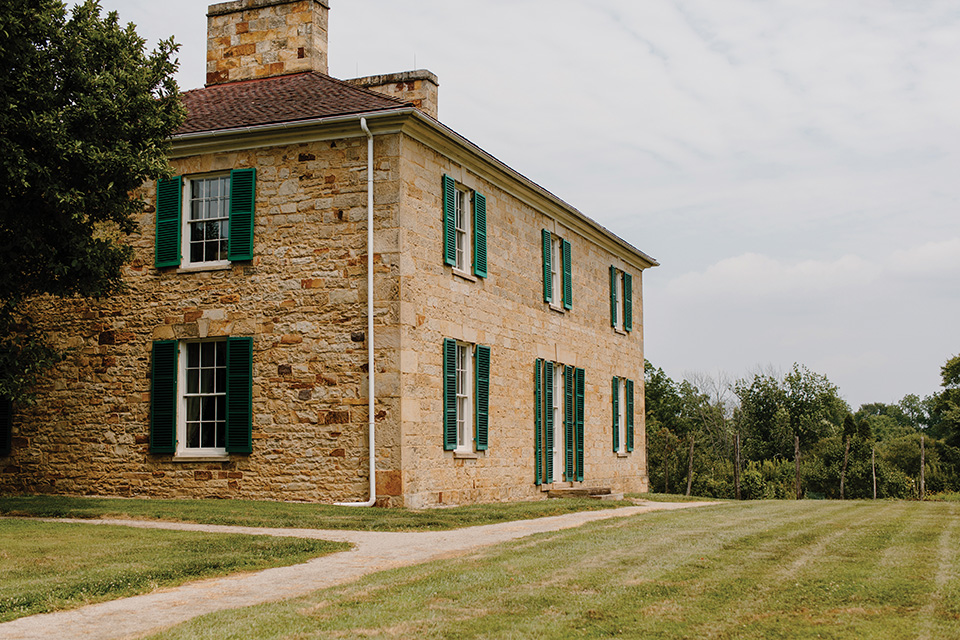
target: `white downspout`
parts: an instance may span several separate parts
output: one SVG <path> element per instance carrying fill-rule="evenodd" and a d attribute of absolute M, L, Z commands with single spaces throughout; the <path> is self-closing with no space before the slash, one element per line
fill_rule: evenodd
<path fill-rule="evenodd" d="M 370 507 L 376 503 L 376 479 L 375 432 L 375 377 L 374 354 L 374 300 L 373 278 L 374 252 L 373 235 L 374 213 L 374 174 L 373 151 L 373 135 L 368 128 L 365 117 L 360 117 L 360 126 L 367 137 L 367 331 L 368 353 L 368 423 L 369 461 L 369 499 L 365 502 L 356 502 L 336 503 L 337 506 Z"/>

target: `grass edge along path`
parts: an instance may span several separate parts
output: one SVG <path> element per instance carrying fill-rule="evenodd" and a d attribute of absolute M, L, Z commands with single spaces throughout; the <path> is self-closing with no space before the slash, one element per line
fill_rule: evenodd
<path fill-rule="evenodd" d="M 214 499 L 174 499 L 106 498 L 36 495 L 0 496 L 0 515 L 49 518 L 112 519 L 144 519 L 193 523 L 258 527 L 376 531 L 437 531 L 519 520 L 538 518 L 582 511 L 600 510 L 632 505 L 632 501 L 609 501 L 584 498 L 572 498 L 506 503 L 483 504 L 421 510 L 397 508 L 372 508 L 340 507 L 326 504 Z"/>
<path fill-rule="evenodd" d="M 132 529 L 128 527 L 9 519 L 0 521 L 0 623 L 31 615 L 68 609 L 181 585 L 189 581 L 302 563 L 310 559 L 351 548 L 349 544 L 320 540 L 214 533 Z"/>
<path fill-rule="evenodd" d="M 488 548 L 461 559 L 439 561 L 389 571 L 293 600 L 201 616 L 155 637 L 178 640 L 352 637 L 484 638 L 544 637 L 589 638 L 617 636 L 672 639 L 703 638 L 757 640 L 769 638 L 895 639 L 960 637 L 960 527 L 950 525 L 960 516 L 960 504 L 900 502 L 763 501 L 594 522 L 578 529 L 548 533 Z"/>

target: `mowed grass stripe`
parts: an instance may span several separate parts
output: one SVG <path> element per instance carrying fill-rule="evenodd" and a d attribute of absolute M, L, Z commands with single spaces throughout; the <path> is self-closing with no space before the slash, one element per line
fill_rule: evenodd
<path fill-rule="evenodd" d="M 348 544 L 306 539 L 137 529 L 125 527 L 15 520 L 0 520 L 0 621 L 148 592 L 156 588 L 175 586 L 191 580 L 305 562 L 310 558 L 350 548 Z"/>
<path fill-rule="evenodd" d="M 800 505 L 785 503 L 788 507 L 807 514 L 808 520 L 802 535 L 782 536 L 781 527 L 771 528 L 743 542 L 769 551 L 748 578 L 739 584 L 723 584 L 711 610 L 723 614 L 710 616 L 710 620 L 695 632 L 694 636 L 706 638 L 728 637 L 755 626 L 759 636 L 765 633 L 783 634 L 794 626 L 794 618 L 811 608 L 826 609 L 844 606 L 858 597 L 860 591 L 874 573 L 870 560 L 857 553 L 852 563 L 848 549 L 867 549 L 866 538 L 877 535 L 884 538 L 899 525 L 890 523 L 881 510 L 861 508 L 857 505 L 836 503 L 833 509 L 821 508 L 815 503 Z M 748 555 L 728 558 L 731 563 L 752 564 Z M 809 521 L 810 515 L 816 515 L 816 520 Z"/>
<path fill-rule="evenodd" d="M 950 521 L 958 516 L 955 508 L 924 503 L 808 502 L 731 504 L 682 512 L 660 513 L 601 523 L 538 537 L 536 546 L 529 540 L 499 546 L 471 557 L 386 572 L 294 601 L 207 616 L 164 633 L 162 638 L 296 638 L 361 637 L 384 638 L 603 638 L 607 637 L 760 639 L 777 638 L 895 639 L 916 637 L 924 630 L 923 615 L 933 616 L 931 638 L 960 638 L 960 620 L 938 604 L 927 614 L 921 610 L 937 594 L 939 574 L 945 601 L 956 588 L 957 554 L 943 549 L 959 546 Z M 885 579 L 880 561 L 902 555 L 908 568 Z M 880 601 L 899 586 L 904 592 L 899 604 Z M 932 555 L 922 548 L 932 531 L 935 549 Z"/>

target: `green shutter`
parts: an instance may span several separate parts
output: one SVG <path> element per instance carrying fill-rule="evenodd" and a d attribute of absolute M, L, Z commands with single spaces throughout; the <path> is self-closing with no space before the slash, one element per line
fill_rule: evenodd
<path fill-rule="evenodd" d="M 246 168 L 231 170 L 229 229 L 228 258 L 232 261 L 239 261 L 252 260 L 253 256 L 256 168 Z"/>
<path fill-rule="evenodd" d="M 455 340 L 449 339 L 444 339 L 443 346 L 443 401 L 444 429 L 443 440 L 444 450 L 455 450 L 457 445 L 457 402 L 456 385 L 457 381 L 456 370 L 456 353 L 457 345 Z"/>
<path fill-rule="evenodd" d="M 182 199 L 182 178 L 178 176 L 170 179 L 162 179 L 157 182 L 156 219 L 155 240 L 155 267 L 179 266 L 180 262 L 181 219 Z"/>
<path fill-rule="evenodd" d="M 617 327 L 617 286 L 616 288 L 617 271 L 615 267 L 611 265 L 609 269 L 610 273 L 610 309 L 611 327 Z"/>
<path fill-rule="evenodd" d="M 628 452 L 632 452 L 634 447 L 634 385 L 633 381 L 629 379 L 625 381 L 626 407 L 626 448 Z"/>
<path fill-rule="evenodd" d="M 487 450 L 488 446 L 489 394 L 490 364 L 490 346 L 478 345 L 476 349 L 475 365 L 476 373 L 476 401 L 475 424 L 475 438 L 477 450 Z"/>
<path fill-rule="evenodd" d="M 554 386 L 553 382 L 554 372 L 554 366 L 552 362 L 546 361 L 544 367 L 544 378 L 545 418 L 544 422 L 545 428 L 544 483 L 553 483 L 554 428 L 554 414 L 553 410 L 554 392 Z"/>
<path fill-rule="evenodd" d="M 561 240 L 562 250 L 563 296 L 563 307 L 566 309 L 572 309 L 572 274 L 571 245 L 567 240 Z"/>
<path fill-rule="evenodd" d="M 575 476 L 575 404 L 575 392 L 574 367 L 565 365 L 564 372 L 564 459 L 565 464 L 564 479 L 571 482 Z"/>
<path fill-rule="evenodd" d="M 474 267 L 474 274 L 480 277 L 487 277 L 487 231 L 486 208 L 486 199 L 481 193 L 474 193 L 474 249 L 473 253 Z"/>
<path fill-rule="evenodd" d="M 456 191 L 455 182 L 449 175 L 443 175 L 442 181 L 443 201 L 443 232 L 444 236 L 443 243 L 444 264 L 448 265 L 455 266 L 456 262 L 456 236 L 455 205 Z"/>
<path fill-rule="evenodd" d="M 624 329 L 628 332 L 632 330 L 632 276 L 624 271 L 623 277 L 624 279 Z"/>
<path fill-rule="evenodd" d="M 535 485 L 542 485 L 542 479 L 541 470 L 542 452 L 542 380 L 541 373 L 543 360 L 537 359 L 535 362 L 535 428 L 534 439 L 535 467 Z"/>
<path fill-rule="evenodd" d="M 227 339 L 226 396 L 227 413 L 226 420 L 226 451 L 230 453 L 241 453 L 248 454 L 252 452 L 252 368 L 253 340 L 250 336 Z"/>
<path fill-rule="evenodd" d="M 585 378 L 585 373 L 583 368 L 575 368 L 575 399 L 576 425 L 576 467 L 577 481 L 584 481 L 584 448 Z"/>
<path fill-rule="evenodd" d="M 612 380 L 612 398 L 613 418 L 612 422 L 613 430 L 613 451 L 618 452 L 620 448 L 619 427 L 619 379 L 615 375 Z"/>
<path fill-rule="evenodd" d="M 12 402 L 6 398 L 0 398 L 0 456 L 6 456 L 11 453 L 12 445 L 12 423 L 13 413 Z"/>
<path fill-rule="evenodd" d="M 547 230 L 543 228 L 542 233 L 543 267 L 542 265 L 543 277 L 543 293 L 545 302 L 552 302 L 551 270 L 551 233 Z"/>
<path fill-rule="evenodd" d="M 155 341 L 152 346 L 151 371 L 150 452 L 156 454 L 173 454 L 176 450 L 177 380 L 178 376 L 177 360 L 179 348 L 177 341 Z"/>

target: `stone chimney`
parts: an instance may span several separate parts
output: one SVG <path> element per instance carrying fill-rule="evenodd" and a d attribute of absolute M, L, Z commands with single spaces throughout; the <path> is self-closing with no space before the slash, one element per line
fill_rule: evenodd
<path fill-rule="evenodd" d="M 345 82 L 387 95 L 410 103 L 434 119 L 438 119 L 438 77 L 428 70 L 417 70 L 398 73 L 370 76 L 346 80 Z"/>
<path fill-rule="evenodd" d="M 327 75 L 328 0 L 234 0 L 208 6 L 207 86 L 247 79 L 282 75 L 306 71 L 318 71 Z"/>

